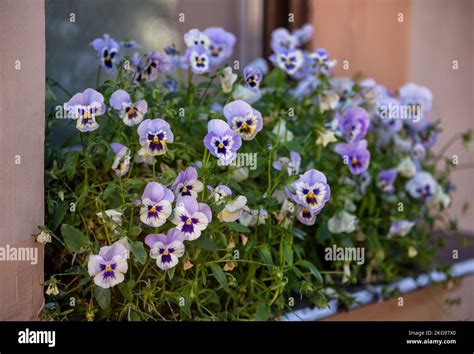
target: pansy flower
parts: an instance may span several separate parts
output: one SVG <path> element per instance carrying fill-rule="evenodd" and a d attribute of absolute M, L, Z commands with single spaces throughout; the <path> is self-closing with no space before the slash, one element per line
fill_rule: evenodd
<path fill-rule="evenodd" d="M 119 176 L 124 176 L 129 171 L 130 165 L 130 150 L 125 146 L 119 143 L 115 142 L 110 145 L 115 155 L 114 161 L 111 168 Z"/>
<path fill-rule="evenodd" d="M 229 125 L 234 130 L 245 140 L 252 140 L 263 127 L 263 120 L 260 112 L 254 109 L 247 103 L 241 100 L 236 100 L 225 105 L 223 109 L 223 113 L 226 118 Z"/>
<path fill-rule="evenodd" d="M 170 190 L 161 184 L 156 182 L 149 182 L 147 185 L 141 198 L 143 206 L 140 211 L 140 220 L 147 225 L 153 227 L 158 227 L 164 224 L 169 216 L 172 214 L 172 203 L 175 198 L 171 190 Z"/>
<path fill-rule="evenodd" d="M 114 65 L 117 59 L 117 55 L 120 48 L 119 44 L 107 34 L 103 34 L 103 38 L 98 38 L 91 42 L 91 47 L 97 51 L 101 66 L 102 66 L 108 70 L 114 69 Z"/>
<path fill-rule="evenodd" d="M 165 153 L 167 149 L 167 144 L 174 142 L 174 136 L 170 128 L 170 125 L 163 119 L 158 118 L 152 120 L 148 119 L 143 121 L 139 126 L 137 131 L 139 135 L 139 141 L 143 149 L 147 150 L 154 156 L 160 155 Z"/>
<path fill-rule="evenodd" d="M 411 230 L 415 224 L 416 223 L 408 220 L 398 220 L 393 222 L 392 222 L 387 238 L 392 238 L 398 236 L 403 237 L 407 235 Z"/>
<path fill-rule="evenodd" d="M 219 185 L 215 188 L 211 187 L 212 186 L 207 186 L 208 190 L 212 191 L 209 198 L 214 200 L 215 201 L 217 205 L 222 204 L 223 201 L 225 197 L 232 195 L 232 192 L 230 188 L 224 185 Z"/>
<path fill-rule="evenodd" d="M 242 143 L 240 135 L 230 128 L 228 124 L 225 121 L 217 119 L 213 119 L 208 122 L 208 133 L 204 139 L 204 144 L 211 154 L 218 158 L 223 165 L 229 165 L 237 156 L 236 152 L 241 147 Z"/>
<path fill-rule="evenodd" d="M 191 196 L 197 198 L 199 192 L 203 190 L 203 183 L 197 180 L 198 176 L 197 170 L 193 167 L 189 167 L 184 171 L 180 172 L 171 187 L 175 194 L 178 199 L 185 196 Z"/>
<path fill-rule="evenodd" d="M 397 176 L 398 170 L 397 168 L 393 168 L 391 169 L 383 170 L 378 174 L 378 178 L 377 185 L 383 192 L 389 193 L 393 193 L 395 190 L 394 185 L 393 185 L 395 180 Z"/>
<path fill-rule="evenodd" d="M 105 113 L 106 109 L 104 102 L 104 98 L 102 94 L 93 89 L 89 88 L 84 91 L 76 94 L 66 103 L 64 104 L 64 108 L 68 115 L 75 119 L 76 119 L 76 128 L 81 132 L 88 132 L 96 130 L 99 126 L 95 118 Z"/>
<path fill-rule="evenodd" d="M 428 172 L 421 171 L 416 173 L 414 177 L 412 178 L 406 183 L 405 188 L 412 198 L 419 199 L 424 200 L 422 201 L 430 200 L 436 193 L 438 186 L 437 182 L 434 179 Z"/>
<path fill-rule="evenodd" d="M 326 176 L 318 170 L 312 169 L 299 176 L 299 179 L 295 181 L 290 185 L 294 193 L 287 188 L 287 193 L 293 201 L 302 206 L 307 208 L 312 214 L 318 214 L 330 197 L 330 188 L 327 182 Z"/>
<path fill-rule="evenodd" d="M 209 72 L 211 65 L 210 59 L 205 47 L 201 46 L 194 46 L 189 48 L 188 48 L 185 54 L 186 59 L 191 68 L 192 71 L 197 74 L 203 74 Z"/>
<path fill-rule="evenodd" d="M 387 128 L 390 133 L 396 133 L 400 131 L 403 127 L 403 121 L 399 115 L 400 109 L 400 102 L 396 99 L 392 97 L 384 97 L 378 102 L 377 107 L 377 115 L 381 120 L 383 125 Z"/>
<path fill-rule="evenodd" d="M 188 48 L 196 46 L 201 46 L 205 48 L 206 49 L 208 49 L 211 43 L 211 41 L 207 35 L 203 32 L 197 29 L 192 29 L 185 33 L 184 35 L 184 39 L 185 43 Z"/>
<path fill-rule="evenodd" d="M 411 129 L 417 131 L 424 128 L 426 124 L 426 116 L 431 112 L 432 106 L 432 93 L 428 88 L 412 83 L 407 83 L 401 87 L 399 91 L 400 95 L 400 102 L 402 106 L 411 108 L 411 119 L 406 119 L 405 122 L 409 127 Z"/>
<path fill-rule="evenodd" d="M 91 277 L 93 277 L 94 283 L 98 286 L 105 289 L 112 287 L 120 283 L 124 280 L 124 274 L 127 272 L 128 268 L 127 260 L 129 253 L 126 247 L 119 240 L 110 246 L 106 246 L 101 248 L 98 255 L 90 255 L 88 262 L 88 272 Z"/>
<path fill-rule="evenodd" d="M 311 62 L 311 66 L 313 73 L 321 72 L 326 75 L 331 72 L 332 68 L 336 66 L 337 62 L 336 60 L 331 60 L 330 61 L 328 51 L 322 48 L 321 47 L 308 55 Z"/>
<path fill-rule="evenodd" d="M 235 199 L 227 203 L 224 208 L 217 216 L 219 221 L 224 222 L 234 222 L 240 218 L 244 212 L 249 212 L 250 210 L 247 205 L 247 197 L 240 195 Z"/>
<path fill-rule="evenodd" d="M 334 234 L 345 233 L 351 233 L 356 230 L 358 221 L 356 216 L 350 213 L 345 210 L 341 210 L 343 211 L 336 212 L 328 221 L 327 225 L 330 232 Z"/>
<path fill-rule="evenodd" d="M 346 110 L 343 114 L 338 117 L 338 124 L 341 134 L 345 137 L 348 142 L 352 142 L 357 141 L 362 139 L 366 136 L 367 132 L 370 122 L 368 114 L 363 108 L 358 107 L 354 107 Z"/>
<path fill-rule="evenodd" d="M 306 24 L 299 28 L 295 29 L 292 33 L 292 35 L 296 40 L 296 44 L 299 48 L 300 47 L 307 43 L 311 38 L 313 34 L 313 26 L 310 24 Z"/>
<path fill-rule="evenodd" d="M 308 208 L 304 206 L 300 205 L 297 205 L 296 210 L 296 215 L 298 220 L 302 223 L 309 226 L 314 225 L 314 224 L 316 220 L 316 213 L 312 211 Z"/>
<path fill-rule="evenodd" d="M 296 48 L 298 44 L 298 39 L 291 34 L 286 28 L 278 28 L 273 30 L 271 36 L 271 47 L 274 52 L 279 52 L 287 50 L 291 50 Z"/>
<path fill-rule="evenodd" d="M 236 42 L 236 37 L 231 33 L 226 31 L 220 27 L 209 27 L 203 32 L 209 38 L 210 42 L 208 48 L 208 52 L 210 60 L 212 65 L 219 65 L 229 58 L 232 54 L 234 46 Z"/>
<path fill-rule="evenodd" d="M 148 106 L 146 100 L 140 100 L 133 104 L 129 95 L 126 91 L 122 90 L 117 90 L 111 95 L 110 100 L 110 104 L 115 110 L 119 111 L 119 114 L 124 123 L 128 126 L 133 126 L 141 122 L 148 109 Z"/>
<path fill-rule="evenodd" d="M 172 66 L 172 58 L 165 53 L 153 51 L 147 54 L 144 58 L 140 60 L 137 66 L 137 74 L 134 80 L 139 83 L 144 82 L 149 82 L 153 81 L 157 79 L 159 73 L 165 73 L 171 70 Z"/>
<path fill-rule="evenodd" d="M 361 140 L 351 143 L 340 143 L 335 146 L 335 152 L 343 158 L 344 162 L 348 167 L 350 171 L 353 175 L 357 175 L 363 172 L 368 168 L 370 161 L 370 153 L 367 147 L 367 140 Z"/>
<path fill-rule="evenodd" d="M 290 153 L 290 158 L 286 157 L 282 157 L 275 161 L 274 161 L 272 165 L 276 170 L 281 171 L 285 168 L 289 176 L 298 174 L 299 172 L 301 161 L 301 157 L 298 152 L 292 151 Z"/>
<path fill-rule="evenodd" d="M 257 67 L 256 67 L 249 66 L 245 67 L 243 72 L 244 76 L 244 80 L 247 87 L 251 90 L 258 91 L 259 89 L 260 84 L 263 78 L 263 74 L 261 70 Z"/>
<path fill-rule="evenodd" d="M 166 234 L 148 234 L 145 239 L 145 244 L 150 247 L 150 258 L 156 259 L 156 263 L 159 268 L 163 270 L 167 270 L 172 268 L 178 264 L 179 258 L 184 255 L 185 247 L 183 242 L 184 238 L 182 233 L 173 227 Z"/>
<path fill-rule="evenodd" d="M 303 64 L 304 60 L 303 54 L 301 50 L 285 50 L 278 52 L 274 53 L 269 59 L 279 68 L 291 75 L 295 74 L 298 70 Z"/>
<path fill-rule="evenodd" d="M 183 233 L 185 240 L 193 241 L 200 237 L 202 231 L 206 229 L 208 225 L 212 220 L 212 215 L 210 207 L 206 204 L 202 203 L 198 203 L 196 199 L 190 196 L 185 196 L 177 201 L 177 205 L 174 211 L 174 216 L 172 221 L 178 230 Z"/>
<path fill-rule="evenodd" d="M 228 66 L 222 70 L 222 73 L 220 79 L 221 87 L 224 93 L 230 93 L 232 90 L 234 84 L 238 77 L 238 75 L 233 73 L 231 68 L 232 67 Z"/>

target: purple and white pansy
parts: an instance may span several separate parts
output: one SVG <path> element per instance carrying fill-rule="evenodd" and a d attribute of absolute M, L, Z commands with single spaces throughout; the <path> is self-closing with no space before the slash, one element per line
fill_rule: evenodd
<path fill-rule="evenodd" d="M 297 49 L 295 50 L 284 50 L 274 53 L 270 58 L 270 59 L 274 65 L 283 70 L 290 75 L 294 75 L 303 64 L 304 62 L 303 52 Z"/>
<path fill-rule="evenodd" d="M 184 35 L 184 39 L 185 43 L 188 48 L 197 46 L 201 46 L 207 49 L 211 46 L 211 41 L 209 37 L 203 32 L 197 29 L 192 29 L 185 33 Z"/>
<path fill-rule="evenodd" d="M 424 171 L 420 171 L 415 174 L 415 176 L 408 181 L 405 186 L 406 190 L 412 198 L 419 199 L 425 201 L 429 200 L 436 194 L 438 186 L 437 182 L 435 180 L 430 173 Z"/>
<path fill-rule="evenodd" d="M 128 250 L 121 241 L 117 241 L 110 246 L 105 246 L 101 248 L 98 255 L 90 255 L 88 262 L 88 274 L 92 277 L 95 284 L 100 287 L 106 289 L 114 286 L 120 283 L 124 280 L 124 275 L 128 269 L 128 265 L 127 260 L 129 256 L 129 252 Z"/>
<path fill-rule="evenodd" d="M 222 165 L 229 165 L 237 156 L 237 150 L 241 147 L 242 143 L 240 135 L 229 127 L 229 126 L 225 121 L 218 119 L 213 119 L 208 122 L 208 133 L 204 139 L 204 144 L 211 154 L 219 159 Z"/>
<path fill-rule="evenodd" d="M 286 157 L 281 157 L 275 161 L 274 161 L 272 165 L 276 170 L 281 171 L 286 170 L 289 176 L 295 175 L 299 173 L 300 166 L 301 162 L 301 158 L 300 154 L 294 151 L 290 151 L 290 158 Z"/>
<path fill-rule="evenodd" d="M 204 33 L 210 41 L 208 48 L 208 54 L 212 65 L 218 65 L 222 64 L 225 60 L 229 59 L 232 54 L 234 46 L 236 42 L 236 38 L 234 34 L 226 31 L 220 27 L 208 27 L 204 32 Z"/>
<path fill-rule="evenodd" d="M 181 171 L 174 182 L 171 187 L 175 194 L 177 199 L 181 197 L 187 196 L 191 196 L 197 198 L 199 192 L 203 191 L 203 184 L 197 179 L 198 175 L 197 170 L 193 167 L 188 167 L 185 171 Z"/>
<path fill-rule="evenodd" d="M 111 167 L 114 172 L 119 176 L 124 176 L 129 171 L 130 165 L 130 161 L 131 157 L 130 155 L 130 151 L 127 147 L 119 143 L 115 142 L 110 145 L 115 155 L 114 161 Z"/>
<path fill-rule="evenodd" d="M 399 220 L 392 222 L 389 231 L 387 238 L 392 238 L 397 236 L 402 237 L 406 236 L 411 230 L 415 224 L 415 222 L 407 220 Z"/>
<path fill-rule="evenodd" d="M 351 143 L 340 143 L 335 146 L 335 152 L 340 155 L 343 159 L 344 163 L 348 166 L 349 170 L 353 175 L 357 175 L 363 172 L 368 168 L 370 161 L 370 153 L 367 147 L 367 140 L 361 140 Z"/>
<path fill-rule="evenodd" d="M 143 120 L 143 116 L 147 113 L 148 107 L 146 100 L 140 100 L 135 103 L 132 103 L 130 96 L 126 91 L 122 90 L 117 90 L 111 95 L 110 100 L 110 104 L 113 108 L 119 112 L 119 116 L 127 126 L 133 126 L 139 123 Z"/>
<path fill-rule="evenodd" d="M 144 149 L 149 151 L 153 156 L 161 155 L 165 153 L 167 149 L 167 144 L 174 142 L 174 136 L 170 128 L 170 125 L 163 119 L 158 118 L 152 120 L 148 119 L 143 121 L 139 126 L 137 131 L 139 135 L 139 140 L 140 144 Z"/>
<path fill-rule="evenodd" d="M 286 190 L 289 197 L 296 203 L 306 208 L 308 212 L 315 215 L 319 213 L 330 198 L 330 188 L 327 182 L 326 176 L 321 172 L 315 169 L 311 169 L 300 176 L 298 180 L 294 181 L 290 186 L 292 191 L 288 188 Z"/>
<path fill-rule="evenodd" d="M 107 34 L 103 34 L 103 38 L 97 38 L 90 44 L 93 49 L 97 51 L 98 57 L 100 61 L 100 65 L 108 70 L 114 70 L 114 65 L 117 60 L 117 58 L 120 47 L 119 43 L 118 43 Z"/>
<path fill-rule="evenodd" d="M 76 94 L 68 101 L 64 104 L 64 108 L 70 118 L 76 119 L 76 128 L 81 132 L 88 132 L 96 130 L 99 126 L 96 120 L 96 116 L 99 116 L 105 113 L 106 109 L 104 102 L 104 98 L 102 94 L 93 89 L 89 88 L 84 91 Z"/>
<path fill-rule="evenodd" d="M 218 185 L 218 186 L 214 188 L 210 186 L 207 186 L 208 190 L 210 190 L 211 193 L 209 198 L 214 200 L 215 201 L 217 205 L 222 204 L 225 197 L 233 195 L 232 194 L 232 192 L 230 188 L 224 185 Z"/>
<path fill-rule="evenodd" d="M 391 169 L 383 170 L 378 174 L 378 178 L 377 185 L 383 192 L 389 193 L 393 193 L 395 190 L 394 183 L 398 173 L 398 169 L 397 168 L 393 168 Z"/>
<path fill-rule="evenodd" d="M 153 227 L 158 227 L 163 225 L 172 213 L 172 202 L 174 201 L 175 197 L 171 190 L 159 183 L 155 182 L 149 182 L 145 188 L 141 198 L 143 206 L 140 211 L 140 220 L 147 225 Z"/>
<path fill-rule="evenodd" d="M 223 109 L 223 113 L 230 127 L 240 135 L 243 140 L 252 140 L 263 127 L 263 120 L 260 112 L 254 109 L 247 103 L 241 100 L 236 100 L 225 105 Z"/>
<path fill-rule="evenodd" d="M 366 136 L 368 128 L 370 124 L 370 120 L 367 112 L 362 108 L 358 107 L 354 107 L 346 110 L 343 114 L 338 116 L 338 126 L 340 131 L 342 135 L 348 142 L 352 142 L 357 141 L 362 139 Z"/>
<path fill-rule="evenodd" d="M 211 68 L 211 62 L 209 57 L 208 52 L 205 47 L 201 46 L 194 46 L 189 48 L 188 48 L 185 54 L 186 59 L 191 68 L 192 71 L 197 74 L 203 74 L 209 72 Z"/>
<path fill-rule="evenodd" d="M 179 258 L 183 256 L 185 251 L 185 247 L 183 242 L 184 238 L 182 233 L 173 227 L 166 234 L 148 234 L 145 239 L 145 244 L 150 247 L 150 258 L 156 259 L 156 263 L 159 268 L 163 270 L 167 270 L 176 266 L 179 262 Z"/>
<path fill-rule="evenodd" d="M 179 231 L 183 233 L 185 240 L 193 241 L 200 237 L 202 231 L 206 229 L 208 225 L 212 220 L 212 213 L 210 208 L 207 204 L 201 203 L 191 196 L 186 196 L 181 198 L 177 201 L 172 222 L 174 223 Z"/>
<path fill-rule="evenodd" d="M 245 67 L 243 72 L 244 76 L 244 80 L 246 85 L 250 90 L 257 91 L 259 90 L 260 84 L 263 78 L 263 74 L 260 68 L 251 66 L 246 66 L 248 67 Z"/>

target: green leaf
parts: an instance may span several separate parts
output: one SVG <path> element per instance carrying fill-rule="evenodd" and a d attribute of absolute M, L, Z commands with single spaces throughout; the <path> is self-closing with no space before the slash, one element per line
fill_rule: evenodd
<path fill-rule="evenodd" d="M 259 253 L 261 258 L 266 265 L 273 265 L 273 261 L 272 256 L 270 251 L 266 245 L 264 245 L 259 248 Z"/>
<path fill-rule="evenodd" d="M 286 241 L 284 242 L 283 242 L 281 247 L 283 248 L 283 255 L 287 263 L 291 266 L 293 263 L 293 252 L 292 245 L 290 242 Z"/>
<path fill-rule="evenodd" d="M 271 310 L 269 305 L 265 303 L 261 303 L 258 308 L 256 313 L 255 320 L 258 321 L 267 321 L 270 319 L 271 315 Z"/>
<path fill-rule="evenodd" d="M 205 234 L 201 234 L 199 238 L 195 240 L 190 242 L 190 244 L 194 247 L 202 248 L 211 251 L 216 251 L 218 248 L 216 244 Z"/>
<path fill-rule="evenodd" d="M 110 289 L 104 289 L 98 286 L 97 286 L 94 291 L 94 295 L 96 300 L 101 308 L 105 310 L 110 306 L 111 296 Z"/>
<path fill-rule="evenodd" d="M 213 274 L 215 278 L 222 287 L 227 291 L 229 290 L 228 284 L 226 276 L 221 267 L 216 264 L 211 264 L 210 266 Z"/>
<path fill-rule="evenodd" d="M 232 229 L 232 230 L 243 233 L 250 233 L 251 231 L 249 228 L 239 223 L 235 222 L 230 222 L 226 224 Z"/>
<path fill-rule="evenodd" d="M 322 277 L 319 271 L 314 264 L 306 260 L 301 260 L 296 263 L 308 269 L 315 277 L 321 284 L 323 281 Z"/>
<path fill-rule="evenodd" d="M 64 201 L 57 204 L 54 210 L 54 213 L 49 224 L 49 227 L 51 231 L 55 232 L 59 226 L 62 222 L 67 212 L 68 208 L 68 203 Z"/>
<path fill-rule="evenodd" d="M 69 152 L 64 163 L 63 170 L 66 174 L 67 180 L 72 180 L 77 170 L 77 164 L 79 156 L 79 152 L 75 151 L 70 151 L 72 152 Z"/>
<path fill-rule="evenodd" d="M 141 241 L 137 241 L 135 242 L 129 241 L 131 246 L 131 251 L 134 255 L 139 263 L 143 265 L 145 264 L 147 258 L 147 254 L 144 247 L 143 243 Z"/>
<path fill-rule="evenodd" d="M 166 272 L 169 279 L 170 280 L 172 280 L 174 276 L 176 268 L 174 267 L 172 268 L 167 270 Z"/>
<path fill-rule="evenodd" d="M 130 281 L 120 283 L 118 286 L 122 294 L 126 300 L 130 302 L 133 301 L 133 295 L 132 291 L 135 284 L 134 280 L 128 280 Z"/>
<path fill-rule="evenodd" d="M 321 223 L 317 230 L 316 235 L 317 240 L 322 242 L 323 241 L 331 239 L 332 237 L 327 225 L 327 221 L 323 221 L 325 222 Z"/>
<path fill-rule="evenodd" d="M 296 228 L 292 227 L 294 228 L 289 228 L 288 230 L 291 234 L 300 239 L 304 239 L 307 235 L 308 234 L 304 231 L 300 229 Z"/>
<path fill-rule="evenodd" d="M 71 252 L 75 253 L 80 251 L 82 247 L 86 246 L 90 242 L 87 236 L 83 234 L 80 230 L 72 226 L 64 223 L 61 227 L 61 233 L 66 246 Z"/>
<path fill-rule="evenodd" d="M 113 200 L 118 198 L 119 194 L 119 188 L 117 184 L 113 183 L 109 183 L 103 193 L 103 199 L 110 204 L 111 204 Z"/>
<path fill-rule="evenodd" d="M 139 235 L 142 231 L 141 227 L 139 226 L 133 226 L 130 230 L 130 231 L 129 235 L 133 237 L 135 237 Z"/>

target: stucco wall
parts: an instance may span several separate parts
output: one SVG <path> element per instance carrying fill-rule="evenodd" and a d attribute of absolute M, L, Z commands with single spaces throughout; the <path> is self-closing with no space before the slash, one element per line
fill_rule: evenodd
<path fill-rule="evenodd" d="M 34 265 L 27 261 L 0 261 L 0 320 L 25 320 L 34 318 L 41 309 L 43 302 L 43 248 L 36 243 L 31 235 L 37 231 L 37 226 L 43 224 L 44 213 L 43 200 L 44 189 L 43 176 L 45 58 L 44 11 L 43 0 L 0 0 L 0 42 L 2 46 L 0 53 L 0 119 L 1 123 L 0 136 L 0 184 L 1 188 L 0 201 L 2 208 L 0 215 L 0 247 L 38 247 L 38 263 Z"/>

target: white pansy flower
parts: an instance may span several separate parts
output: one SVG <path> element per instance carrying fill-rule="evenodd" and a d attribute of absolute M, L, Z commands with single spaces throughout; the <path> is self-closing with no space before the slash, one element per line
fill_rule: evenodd
<path fill-rule="evenodd" d="M 357 222 L 357 217 L 344 210 L 344 211 L 336 213 L 333 217 L 329 219 L 328 224 L 328 228 L 330 232 L 334 234 L 343 233 L 350 233 L 356 230 Z"/>
<path fill-rule="evenodd" d="M 416 173 L 416 166 L 413 161 L 410 157 L 406 157 L 401 161 L 397 168 L 398 172 L 404 177 L 409 178 L 413 177 Z"/>
<path fill-rule="evenodd" d="M 238 75 L 233 73 L 231 66 L 226 66 L 228 67 L 224 68 L 222 72 L 223 74 L 220 79 L 221 87 L 224 93 L 230 93 L 232 90 L 233 85 L 237 79 Z"/>

